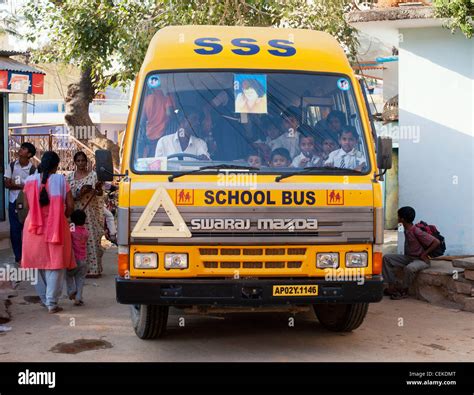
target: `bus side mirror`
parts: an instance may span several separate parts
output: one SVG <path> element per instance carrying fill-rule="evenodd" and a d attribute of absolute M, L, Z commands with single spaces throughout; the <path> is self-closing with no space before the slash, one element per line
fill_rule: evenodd
<path fill-rule="evenodd" d="M 112 155 L 110 151 L 106 150 L 96 150 L 95 153 L 96 171 L 98 180 L 102 182 L 107 181 L 113 181 L 113 174 L 114 169 L 113 166 Z"/>
<path fill-rule="evenodd" d="M 381 170 L 386 170 L 392 168 L 392 138 L 384 136 L 378 136 L 377 141 L 377 167 Z"/>

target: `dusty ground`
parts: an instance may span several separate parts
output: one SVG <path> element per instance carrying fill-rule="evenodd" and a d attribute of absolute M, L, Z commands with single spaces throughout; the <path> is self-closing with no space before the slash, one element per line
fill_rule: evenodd
<path fill-rule="evenodd" d="M 84 290 L 86 306 L 74 307 L 66 298 L 61 301 L 64 311 L 55 315 L 49 315 L 38 304 L 25 301 L 24 297 L 35 296 L 34 287 L 23 282 L 19 288 L 19 296 L 12 298 L 10 310 L 14 319 L 6 325 L 12 327 L 11 331 L 0 334 L 0 360 L 5 361 L 227 361 L 474 361 L 474 314 L 435 306 L 413 299 L 398 301 L 385 299 L 380 303 L 371 305 L 368 316 L 362 326 L 353 333 L 345 334 L 330 333 L 321 327 L 312 313 L 297 314 L 293 327 L 288 325 L 290 314 L 282 313 L 226 315 L 227 317 L 183 315 L 179 309 L 170 312 L 167 336 L 161 340 L 143 341 L 135 336 L 129 318 L 129 306 L 116 304 L 114 295 L 115 249 L 110 249 L 105 256 L 105 275 L 99 280 L 88 279 Z M 72 354 L 54 352 L 62 349 L 60 343 L 69 343 L 81 339 L 103 340 L 108 348 L 90 350 Z M 180 326 L 180 317 L 184 317 L 184 326 Z M 100 341 L 90 347 L 100 346 Z"/>

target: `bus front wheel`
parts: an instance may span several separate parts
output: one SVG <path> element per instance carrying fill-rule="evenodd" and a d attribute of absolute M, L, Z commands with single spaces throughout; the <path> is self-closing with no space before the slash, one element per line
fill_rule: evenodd
<path fill-rule="evenodd" d="M 169 308 L 168 306 L 148 305 L 131 305 L 131 317 L 134 330 L 137 336 L 141 339 L 154 339 L 162 337 L 166 330 L 167 325 Z"/>
<path fill-rule="evenodd" d="M 332 331 L 339 332 L 349 332 L 359 327 L 362 323 L 368 311 L 368 303 L 342 304 L 331 303 L 329 304 L 316 304 L 312 306 L 318 319 L 322 326 Z"/>

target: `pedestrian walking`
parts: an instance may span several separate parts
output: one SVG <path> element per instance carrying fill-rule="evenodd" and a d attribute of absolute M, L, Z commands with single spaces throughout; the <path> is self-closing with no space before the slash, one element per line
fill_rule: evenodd
<path fill-rule="evenodd" d="M 18 159 L 10 163 L 5 170 L 5 186 L 9 191 L 9 206 L 8 211 L 10 227 L 10 237 L 16 265 L 20 264 L 22 253 L 22 242 L 23 222 L 24 218 L 20 218 L 18 211 L 17 204 L 21 198 L 20 193 L 24 189 L 25 180 L 37 170 L 32 163 L 32 159 L 36 153 L 35 145 L 25 141 L 20 147 L 17 154 Z"/>
<path fill-rule="evenodd" d="M 56 152 L 48 151 L 43 154 L 38 171 L 26 179 L 24 191 L 29 209 L 24 225 L 23 244 L 29 247 L 23 251 L 21 267 L 27 269 L 38 269 L 38 280 L 35 287 L 43 305 L 47 307 L 50 313 L 56 313 L 62 310 L 58 305 L 58 300 L 61 293 L 66 269 L 71 269 L 76 267 L 72 249 L 71 235 L 67 218 L 73 210 L 74 204 L 70 188 L 63 175 L 56 174 L 60 159 Z"/>
<path fill-rule="evenodd" d="M 89 234 L 87 245 L 87 263 L 88 269 L 87 278 L 97 278 L 101 276 L 102 270 L 102 261 L 103 249 L 101 246 L 101 240 L 104 233 L 104 222 L 103 197 L 102 183 L 98 181 L 96 172 L 88 169 L 88 160 L 85 152 L 79 151 L 74 156 L 74 162 L 77 169 L 66 176 L 66 180 L 70 185 L 75 204 L 75 209 L 79 209 L 84 210 L 87 218 L 85 225 Z"/>

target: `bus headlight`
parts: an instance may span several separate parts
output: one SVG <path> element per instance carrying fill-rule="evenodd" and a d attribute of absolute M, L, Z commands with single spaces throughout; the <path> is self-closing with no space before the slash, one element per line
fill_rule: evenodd
<path fill-rule="evenodd" d="M 345 263 L 346 267 L 351 268 L 356 268 L 367 267 L 368 263 L 368 257 L 367 252 L 356 252 L 358 253 L 352 252 L 354 253 L 346 253 L 346 259 Z"/>
<path fill-rule="evenodd" d="M 165 256 L 165 269 L 184 269 L 188 268 L 188 255 L 185 253 L 166 253 Z"/>
<path fill-rule="evenodd" d="M 339 267 L 339 254 L 337 253 L 318 253 L 317 256 L 317 267 L 321 269 L 331 268 L 335 269 Z"/>
<path fill-rule="evenodd" d="M 156 269 L 158 266 L 158 258 L 156 253 L 135 253 L 134 256 L 134 267 L 137 269 Z"/>

